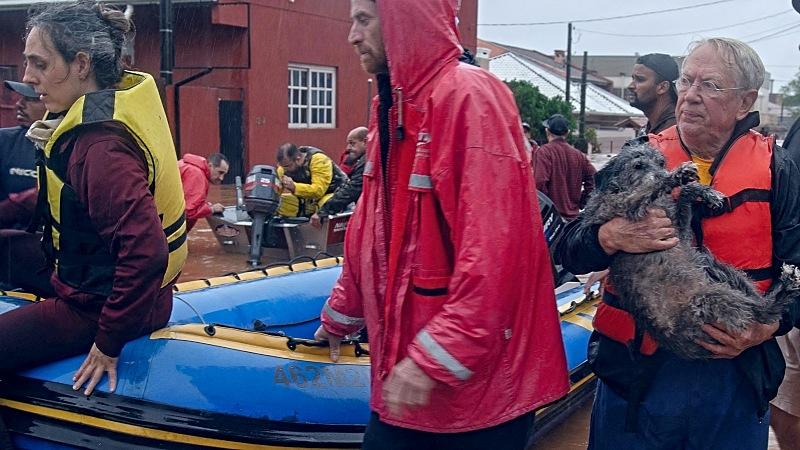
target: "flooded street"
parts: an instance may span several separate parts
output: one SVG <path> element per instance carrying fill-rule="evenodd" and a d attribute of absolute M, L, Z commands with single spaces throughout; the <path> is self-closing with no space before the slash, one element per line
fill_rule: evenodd
<path fill-rule="evenodd" d="M 218 243 L 205 219 L 200 219 L 190 233 L 188 238 L 189 252 L 188 258 L 178 282 L 214 277 L 234 272 L 240 272 L 248 270 L 247 255 L 225 252 Z M 233 185 L 210 185 L 208 200 L 213 203 L 221 203 L 225 205 L 235 205 L 235 189 Z"/>
<path fill-rule="evenodd" d="M 218 276 L 230 273 L 248 270 L 247 255 L 230 253 L 223 251 L 205 220 L 200 220 L 189 235 L 189 256 L 179 281 L 187 281 Z M 539 442 L 534 445 L 530 450 L 581 450 L 586 448 L 588 441 L 588 432 L 592 403 L 589 399 L 566 421 L 554 429 Z M 209 199 L 212 203 L 219 202 L 225 205 L 235 205 L 235 191 L 233 185 L 214 186 L 210 186 Z M 769 450 L 780 450 L 771 433 L 770 438 Z"/>

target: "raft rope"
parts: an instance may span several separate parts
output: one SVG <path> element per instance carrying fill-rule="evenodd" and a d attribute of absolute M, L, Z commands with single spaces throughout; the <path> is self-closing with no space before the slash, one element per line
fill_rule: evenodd
<path fill-rule="evenodd" d="M 198 317 L 201 322 L 204 326 L 204 332 L 210 336 L 214 336 L 216 334 L 215 325 L 213 324 L 208 324 L 204 319 L 203 315 L 192 305 L 187 301 L 179 296 L 174 296 L 174 298 L 179 300 L 189 307 Z"/>

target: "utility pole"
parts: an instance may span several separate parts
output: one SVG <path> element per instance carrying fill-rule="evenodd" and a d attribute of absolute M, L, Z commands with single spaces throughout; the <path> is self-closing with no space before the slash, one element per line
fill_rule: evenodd
<path fill-rule="evenodd" d="M 587 65 L 588 55 L 587 51 L 583 51 L 583 59 L 581 79 L 580 105 L 579 126 L 579 135 L 582 140 L 585 140 L 585 125 L 586 119 L 585 115 L 586 105 L 587 73 Z"/>
<path fill-rule="evenodd" d="M 175 64 L 173 27 L 174 25 L 172 0 L 160 0 L 159 5 L 160 35 L 161 65 L 160 75 L 165 85 L 169 85 L 173 84 L 173 69 Z"/>
<path fill-rule="evenodd" d="M 568 37 L 566 59 L 566 78 L 565 99 L 568 104 L 570 104 L 570 98 L 571 76 L 571 64 L 572 42 L 572 24 L 571 21 L 568 25 Z"/>

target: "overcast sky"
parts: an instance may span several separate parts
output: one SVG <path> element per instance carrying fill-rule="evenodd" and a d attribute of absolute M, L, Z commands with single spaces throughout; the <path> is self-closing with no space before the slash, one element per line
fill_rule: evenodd
<path fill-rule="evenodd" d="M 800 66 L 800 15 L 792 8 L 791 0 L 718 0 L 722 3 L 690 9 L 616 20 L 580 23 L 574 23 L 573 40 L 573 55 L 582 55 L 583 51 L 598 55 L 660 52 L 683 56 L 689 43 L 701 37 L 723 36 L 736 38 L 749 43 L 759 54 L 772 78 L 775 91 L 795 76 Z M 480 38 L 521 47 L 534 49 L 550 54 L 554 49 L 566 49 L 567 24 L 528 26 L 488 26 L 484 24 L 546 22 L 602 18 L 678 8 L 708 3 L 716 0 L 676 0 L 670 2 L 651 0 L 567 0 L 553 1 L 531 0 L 479 0 L 478 34 Z M 641 36 L 611 36 L 597 32 Z M 682 33 L 667 37 L 652 35 Z"/>

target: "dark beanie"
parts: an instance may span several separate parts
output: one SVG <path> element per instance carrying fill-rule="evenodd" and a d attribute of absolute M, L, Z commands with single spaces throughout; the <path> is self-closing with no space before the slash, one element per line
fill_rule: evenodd
<path fill-rule="evenodd" d="M 678 66 L 674 59 L 669 55 L 658 53 L 654 53 L 640 56 L 636 61 L 637 64 L 641 64 L 651 69 L 664 80 L 674 82 L 679 76 L 679 71 Z"/>

